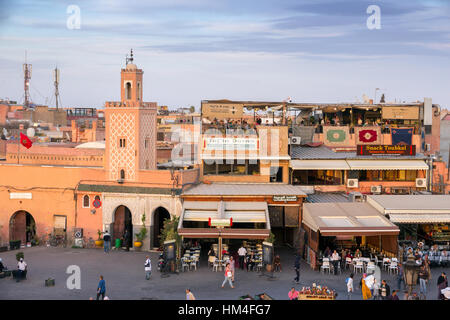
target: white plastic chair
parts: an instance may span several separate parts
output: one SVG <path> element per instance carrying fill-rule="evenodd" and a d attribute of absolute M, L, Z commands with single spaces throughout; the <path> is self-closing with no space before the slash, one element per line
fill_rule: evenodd
<path fill-rule="evenodd" d="M 389 273 L 393 273 L 394 272 L 398 274 L 398 267 L 397 262 L 391 262 L 391 264 L 389 266 Z"/>
<path fill-rule="evenodd" d="M 359 269 L 362 274 L 364 270 L 364 266 L 363 261 L 359 260 L 356 263 L 356 265 L 354 267 L 355 272 L 357 272 Z"/>
<path fill-rule="evenodd" d="M 346 258 L 345 268 L 350 268 L 351 265 L 353 268 L 352 259 L 349 257 Z"/>
<path fill-rule="evenodd" d="M 181 260 L 182 262 L 182 270 L 184 271 L 186 267 L 188 271 L 190 268 L 189 262 L 188 264 L 186 261 L 187 260 L 184 256 Z"/>
<path fill-rule="evenodd" d="M 197 269 L 197 259 L 194 257 L 193 257 L 190 263 L 190 268 L 193 267 L 194 267 L 196 271 Z"/>
<path fill-rule="evenodd" d="M 322 270 L 324 274 L 325 270 L 328 270 L 328 273 L 332 272 L 331 271 L 330 265 L 329 261 L 323 261 L 323 263 L 321 267 L 320 268 L 322 273 Z M 324 259 L 326 259 L 325 257 Z"/>
<path fill-rule="evenodd" d="M 371 262 L 368 263 L 366 269 L 366 271 L 368 274 L 370 269 L 371 270 L 375 271 L 375 263 L 371 261 Z"/>
<path fill-rule="evenodd" d="M 388 270 L 386 269 L 390 266 L 390 262 L 389 258 L 383 258 L 383 260 L 382 265 L 385 270 Z"/>
<path fill-rule="evenodd" d="M 219 267 L 219 262 L 217 258 L 216 259 L 213 264 L 213 271 L 217 272 Z"/>

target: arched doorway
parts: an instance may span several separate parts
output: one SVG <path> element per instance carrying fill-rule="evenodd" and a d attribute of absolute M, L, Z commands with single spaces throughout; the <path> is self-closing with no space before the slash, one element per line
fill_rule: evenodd
<path fill-rule="evenodd" d="M 117 238 L 123 238 L 126 230 L 128 230 L 129 235 L 129 244 L 128 242 L 129 247 L 132 247 L 133 235 L 132 217 L 131 212 L 126 206 L 121 205 L 116 208 L 114 215 L 114 220 L 112 233 L 113 241 Z M 123 246 L 126 246 L 126 243 L 123 243 Z"/>
<path fill-rule="evenodd" d="M 163 228 L 165 219 L 170 219 L 170 213 L 166 209 L 162 207 L 158 207 L 154 212 L 153 225 L 153 247 L 155 248 L 159 248 L 160 246 L 160 241 L 159 237 Z"/>
<path fill-rule="evenodd" d="M 9 235 L 10 241 L 14 241 L 21 240 L 21 244 L 25 244 L 30 241 L 35 237 L 36 233 L 36 226 L 35 221 L 32 215 L 26 211 L 21 210 L 16 212 L 11 216 L 10 221 L 10 226 Z"/>

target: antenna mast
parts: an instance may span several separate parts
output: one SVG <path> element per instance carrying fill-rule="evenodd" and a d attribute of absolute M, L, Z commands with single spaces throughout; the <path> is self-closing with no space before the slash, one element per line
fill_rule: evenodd
<path fill-rule="evenodd" d="M 60 76 L 59 69 L 56 67 L 55 66 L 54 73 L 54 78 L 55 94 L 55 98 L 56 108 L 58 111 L 59 103 L 59 80 Z"/>
<path fill-rule="evenodd" d="M 31 64 L 27 64 L 27 53 L 25 50 L 25 63 L 23 64 L 24 78 L 24 104 L 26 108 L 29 108 L 31 101 L 29 90 L 30 83 L 32 70 L 32 66 Z"/>

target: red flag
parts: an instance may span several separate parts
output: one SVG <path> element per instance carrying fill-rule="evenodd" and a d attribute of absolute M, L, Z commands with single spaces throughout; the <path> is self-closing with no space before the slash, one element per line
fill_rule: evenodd
<path fill-rule="evenodd" d="M 25 135 L 21 133 L 20 133 L 20 143 L 25 147 L 28 149 L 32 146 L 32 141 L 28 138 L 29 137 Z"/>

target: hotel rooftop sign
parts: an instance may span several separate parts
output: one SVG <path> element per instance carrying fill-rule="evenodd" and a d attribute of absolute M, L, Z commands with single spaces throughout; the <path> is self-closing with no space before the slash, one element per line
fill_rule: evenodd
<path fill-rule="evenodd" d="M 357 145 L 357 155 L 389 155 L 412 156 L 416 156 L 416 145 Z"/>

